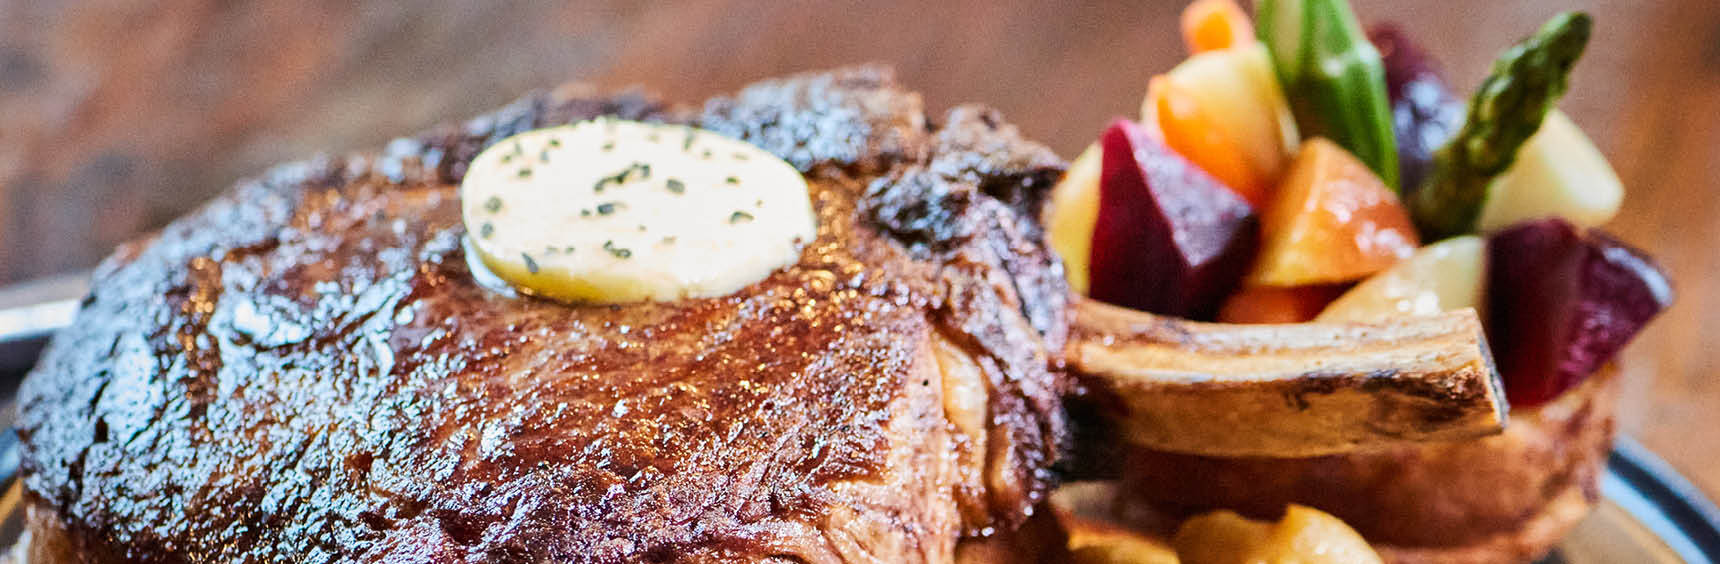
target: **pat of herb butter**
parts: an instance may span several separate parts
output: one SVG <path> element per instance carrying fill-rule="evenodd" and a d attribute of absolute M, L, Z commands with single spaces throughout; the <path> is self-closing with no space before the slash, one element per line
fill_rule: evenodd
<path fill-rule="evenodd" d="M 603 118 L 571 125 L 529 131 L 504 139 L 479 154 L 471 163 L 461 185 L 463 217 L 471 245 L 483 267 L 521 292 L 573 303 L 623 303 L 720 296 L 733 293 L 798 260 L 801 246 L 816 237 L 816 221 L 805 180 L 791 165 L 753 145 L 697 128 Z"/>

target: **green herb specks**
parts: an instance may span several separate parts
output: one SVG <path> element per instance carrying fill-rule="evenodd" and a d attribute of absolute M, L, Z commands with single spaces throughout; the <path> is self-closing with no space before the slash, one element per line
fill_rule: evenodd
<path fill-rule="evenodd" d="M 614 257 L 623 259 L 630 258 L 632 254 L 630 250 L 625 248 L 616 247 L 612 241 L 606 241 L 603 246 L 603 249 L 608 252 Z"/>
<path fill-rule="evenodd" d="M 638 180 L 644 180 L 649 178 L 651 174 L 651 165 L 643 162 L 635 162 L 615 174 L 598 179 L 594 186 L 594 192 L 602 192 L 610 184 L 621 185 L 632 180 L 636 174 Z"/>
<path fill-rule="evenodd" d="M 819 227 L 806 176 L 768 152 L 717 131 L 702 129 L 696 124 L 596 116 L 573 123 L 568 120 L 503 126 L 516 135 L 469 143 L 483 158 L 462 164 L 459 192 L 444 197 L 458 223 L 451 223 L 458 245 L 484 266 L 524 296 L 599 307 L 648 300 L 665 301 L 725 295 L 763 279 L 806 255 L 798 241 L 811 240 Z M 367 208 L 355 216 L 364 227 L 385 230 L 404 221 L 389 213 L 377 223 L 362 223 L 375 209 Z"/>

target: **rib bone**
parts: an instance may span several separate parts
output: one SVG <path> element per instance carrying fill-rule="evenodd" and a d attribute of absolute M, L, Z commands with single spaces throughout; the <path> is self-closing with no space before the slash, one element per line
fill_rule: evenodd
<path fill-rule="evenodd" d="M 1083 300 L 1077 303 L 1068 360 L 1085 385 L 1099 396 L 1102 405 L 1128 442 L 1165 451 L 1221 456 L 1303 457 L 1339 453 L 1390 442 L 1466 439 L 1501 432 L 1506 421 L 1505 397 L 1476 313 L 1467 309 L 1435 316 L 1404 318 L 1377 324 L 1228 325 L 1185 321 Z"/>

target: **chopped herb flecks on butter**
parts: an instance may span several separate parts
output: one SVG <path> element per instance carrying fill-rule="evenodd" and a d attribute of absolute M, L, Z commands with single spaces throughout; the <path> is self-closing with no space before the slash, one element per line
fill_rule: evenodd
<path fill-rule="evenodd" d="M 794 167 L 762 149 L 724 135 L 679 124 L 651 124 L 605 117 L 592 121 L 525 132 L 503 140 L 478 155 L 468 167 L 461 186 L 462 209 L 473 236 L 467 240 L 480 266 L 531 295 L 573 302 L 609 303 L 719 296 L 740 289 L 799 259 L 801 242 L 813 240 L 817 226 L 806 181 Z"/>

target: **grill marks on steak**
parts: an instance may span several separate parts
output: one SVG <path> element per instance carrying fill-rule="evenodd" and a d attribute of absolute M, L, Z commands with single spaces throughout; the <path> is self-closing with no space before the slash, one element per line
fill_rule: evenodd
<path fill-rule="evenodd" d="M 602 98 L 572 87 L 529 97 L 489 116 L 391 144 L 386 152 L 280 167 L 168 227 L 158 237 L 124 247 L 96 272 L 93 294 L 74 325 L 57 338 L 21 391 L 26 485 L 40 508 L 56 511 L 69 543 L 95 557 L 177 561 L 697 561 L 773 557 L 810 561 L 947 559 L 958 537 L 1016 525 L 1047 487 L 1047 471 L 1065 438 L 1051 353 L 1061 349 L 1065 287 L 1032 219 L 1062 164 L 1047 149 L 1023 140 L 988 110 L 965 106 L 930 124 L 917 97 L 896 87 L 886 70 L 859 68 L 764 82 L 695 110 L 665 107 L 635 93 Z M 599 115 L 690 123 L 747 139 L 787 159 L 808 175 L 822 226 L 799 263 L 731 297 L 673 303 L 575 308 L 500 295 L 473 285 L 463 256 L 456 186 L 467 162 L 486 145 L 514 132 Z"/>

